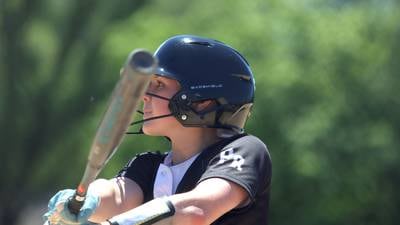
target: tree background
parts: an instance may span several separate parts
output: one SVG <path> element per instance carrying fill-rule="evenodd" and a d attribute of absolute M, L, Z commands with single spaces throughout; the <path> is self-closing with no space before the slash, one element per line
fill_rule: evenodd
<path fill-rule="evenodd" d="M 246 131 L 259 137 L 267 143 L 273 160 L 273 181 L 271 207 L 271 224 L 288 225 L 340 224 L 385 225 L 398 224 L 400 204 L 399 184 L 400 178 L 399 162 L 400 112 L 399 88 L 400 80 L 400 2 L 393 0 L 256 0 L 247 1 L 121 0 L 117 1 L 71 0 L 0 0 L 0 129 L 1 147 L 0 224 L 20 224 L 26 208 L 35 202 L 47 199 L 58 190 L 75 186 L 81 178 L 90 144 L 113 87 L 118 78 L 119 70 L 131 49 L 145 48 L 153 52 L 164 39 L 177 34 L 194 34 L 218 39 L 238 49 L 249 61 L 256 78 L 256 97 L 254 110 Z M 136 153 L 146 150 L 168 148 L 167 142 L 161 138 L 128 136 L 100 176 L 110 178 Z M 45 205 L 40 205 L 38 212 L 45 213 Z"/>

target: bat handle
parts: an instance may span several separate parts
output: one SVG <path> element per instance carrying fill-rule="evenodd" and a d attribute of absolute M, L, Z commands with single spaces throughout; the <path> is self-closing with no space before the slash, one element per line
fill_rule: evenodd
<path fill-rule="evenodd" d="M 86 192 L 82 190 L 81 191 L 79 187 L 78 188 L 73 197 L 70 198 L 68 204 L 68 208 L 70 212 L 76 215 L 78 215 L 79 212 L 83 205 L 86 198 Z"/>

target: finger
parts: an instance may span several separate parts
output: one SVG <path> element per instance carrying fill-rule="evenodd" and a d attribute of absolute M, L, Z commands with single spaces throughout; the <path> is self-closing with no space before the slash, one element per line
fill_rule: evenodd
<path fill-rule="evenodd" d="M 60 217 L 59 213 L 55 211 L 56 212 L 54 212 L 48 217 L 47 221 L 46 221 L 48 225 L 55 225 L 59 223 L 61 217 Z"/>

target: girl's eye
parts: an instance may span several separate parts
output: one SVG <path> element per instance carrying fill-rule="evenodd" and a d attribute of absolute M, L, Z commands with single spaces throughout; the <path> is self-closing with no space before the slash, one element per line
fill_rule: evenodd
<path fill-rule="evenodd" d="M 158 89 L 158 90 L 163 88 L 164 86 L 165 85 L 161 82 L 157 80 L 156 83 L 156 89 Z"/>
<path fill-rule="evenodd" d="M 156 81 L 151 81 L 149 86 L 149 90 L 154 91 L 160 90 L 164 87 L 164 83 L 158 80 L 154 80 Z"/>

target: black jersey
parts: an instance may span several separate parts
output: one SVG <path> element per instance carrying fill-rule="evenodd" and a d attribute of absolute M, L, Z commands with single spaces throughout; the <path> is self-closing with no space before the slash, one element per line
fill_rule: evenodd
<path fill-rule="evenodd" d="M 201 153 L 195 160 L 186 172 L 177 188 L 176 193 L 182 193 L 192 190 L 200 182 L 206 179 L 216 177 L 226 179 L 239 185 L 247 191 L 251 201 L 245 207 L 233 209 L 222 216 L 212 223 L 214 225 L 233 225 L 237 224 L 256 225 L 268 225 L 268 214 L 271 180 L 271 159 L 265 144 L 256 137 L 249 135 L 239 135 L 231 138 L 224 139 L 206 148 Z M 144 194 L 144 201 L 146 202 L 153 199 L 153 187 L 158 168 L 165 158 L 166 154 L 157 152 L 157 153 L 146 152 L 138 155 L 129 162 L 117 175 L 129 178 L 136 182 L 141 188 Z"/>

